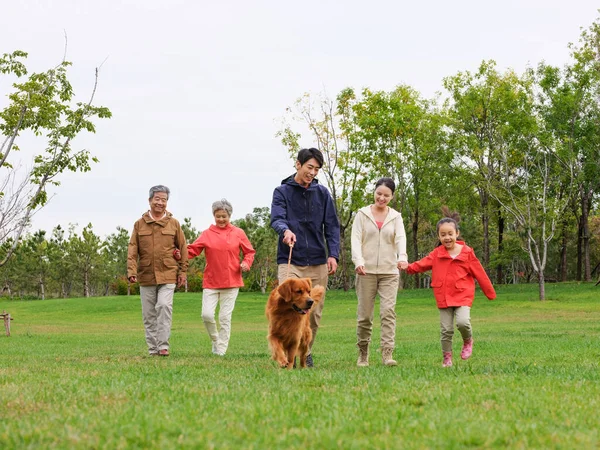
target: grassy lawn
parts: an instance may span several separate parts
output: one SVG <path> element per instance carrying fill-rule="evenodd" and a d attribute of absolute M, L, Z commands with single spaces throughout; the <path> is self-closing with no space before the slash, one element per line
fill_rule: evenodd
<path fill-rule="evenodd" d="M 472 312 L 475 343 L 473 358 L 466 362 L 460 360 L 461 335 L 455 333 L 455 367 L 442 369 L 438 314 L 431 291 L 403 291 L 398 295 L 396 367 L 383 367 L 379 356 L 379 325 L 377 319 L 369 368 L 356 368 L 356 300 L 354 292 L 329 292 L 314 353 L 315 369 L 287 371 L 276 368 L 268 353 L 264 313 L 265 295 L 241 293 L 234 312 L 230 348 L 225 358 L 212 355 L 210 344 L 200 319 L 200 294 L 176 294 L 170 358 L 147 357 L 139 297 L 122 297 L 35 301 L 0 301 L 0 308 L 13 314 L 12 337 L 0 336 L 0 449 L 49 448 L 160 448 L 277 449 L 300 448 L 328 449 L 465 448 L 599 448 L 598 413 L 600 409 L 600 288 L 589 284 L 547 284 L 547 301 L 537 301 L 537 285 L 498 287 L 498 300 L 490 302 L 478 293 Z"/>

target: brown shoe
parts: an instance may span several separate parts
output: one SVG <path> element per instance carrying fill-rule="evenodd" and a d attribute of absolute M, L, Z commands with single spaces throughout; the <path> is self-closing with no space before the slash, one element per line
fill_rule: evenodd
<path fill-rule="evenodd" d="M 163 357 L 169 356 L 169 350 L 167 349 L 163 349 L 159 351 L 158 355 L 161 356 L 165 356 Z"/>

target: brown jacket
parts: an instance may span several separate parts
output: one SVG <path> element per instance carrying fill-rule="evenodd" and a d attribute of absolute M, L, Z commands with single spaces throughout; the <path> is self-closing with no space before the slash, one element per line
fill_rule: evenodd
<path fill-rule="evenodd" d="M 185 237 L 179 222 L 168 211 L 164 218 L 156 221 L 146 212 L 134 225 L 128 248 L 128 278 L 135 276 L 140 285 L 145 286 L 173 283 L 177 283 L 177 278 L 180 273 L 186 273 L 188 266 L 187 246 Z M 173 256 L 173 252 L 177 247 L 181 252 L 181 261 L 176 261 Z"/>

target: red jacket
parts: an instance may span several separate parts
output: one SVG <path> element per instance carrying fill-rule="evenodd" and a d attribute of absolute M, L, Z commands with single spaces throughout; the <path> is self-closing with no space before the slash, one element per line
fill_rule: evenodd
<path fill-rule="evenodd" d="M 250 268 L 254 259 L 255 251 L 243 230 L 230 224 L 222 229 L 213 224 L 206 230 L 191 244 L 187 246 L 189 258 L 197 257 L 204 249 L 207 261 L 203 280 L 203 288 L 214 289 L 220 289 L 240 287 L 244 286 L 241 271 L 241 262 L 246 262 Z M 240 262 L 240 250 L 242 251 L 244 258 Z"/>
<path fill-rule="evenodd" d="M 497 296 L 490 280 L 473 250 L 462 242 L 458 241 L 463 247 L 459 255 L 453 259 L 448 253 L 444 246 L 438 246 L 426 257 L 409 265 L 407 269 L 408 274 L 413 274 L 432 270 L 431 286 L 433 289 L 438 308 L 465 306 L 472 306 L 475 292 L 475 284 L 473 280 L 477 280 L 483 292 L 489 300 L 493 300 Z"/>

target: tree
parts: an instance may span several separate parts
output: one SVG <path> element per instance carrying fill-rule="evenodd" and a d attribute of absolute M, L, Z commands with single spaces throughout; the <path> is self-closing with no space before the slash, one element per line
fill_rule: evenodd
<path fill-rule="evenodd" d="M 102 265 L 100 252 L 101 252 L 102 245 L 100 237 L 94 234 L 92 224 L 90 223 L 83 229 L 81 237 L 74 232 L 69 238 L 70 253 L 74 263 L 77 273 L 81 280 L 83 291 L 83 296 L 87 298 L 91 296 L 93 283 L 98 276 L 98 272 Z"/>
<path fill-rule="evenodd" d="M 512 142 L 519 133 L 519 128 L 525 126 L 531 119 L 527 110 L 522 107 L 523 96 L 519 86 L 520 80 L 516 73 L 510 70 L 503 74 L 497 72 L 495 61 L 483 61 L 475 74 L 466 71 L 444 79 L 444 86 L 450 95 L 446 106 L 450 120 L 451 146 L 457 150 L 460 165 L 470 171 L 471 178 L 479 194 L 481 221 L 483 236 L 483 265 L 489 270 L 490 256 L 490 222 L 492 214 L 496 213 L 498 233 L 498 249 L 501 253 L 503 246 L 504 216 L 501 206 L 492 202 L 490 197 L 489 186 L 497 183 L 507 170 L 502 164 L 508 160 L 503 157 L 514 149 Z M 497 275 L 498 282 L 502 282 L 502 269 L 500 265 Z"/>
<path fill-rule="evenodd" d="M 600 189 L 600 105 L 600 23 L 597 19 L 587 30 L 582 31 L 579 46 L 571 45 L 573 63 L 561 69 L 541 63 L 538 68 L 540 91 L 540 111 L 549 130 L 562 147 L 574 156 L 574 181 L 578 189 L 573 191 L 574 197 L 573 203 L 578 225 L 577 260 L 577 280 L 591 281 L 590 244 L 591 236 L 589 226 L 589 219 L 595 197 Z M 564 242 L 563 253 L 567 253 Z"/>
<path fill-rule="evenodd" d="M 252 213 L 245 216 L 245 218 L 234 221 L 234 224 L 244 230 L 247 236 L 256 252 L 253 264 L 251 270 L 245 277 L 249 282 L 247 287 L 254 288 L 258 287 L 264 295 L 267 291 L 270 282 L 277 279 L 277 246 L 278 236 L 270 225 L 270 211 L 269 207 L 263 207 L 259 208 L 254 208 Z"/>
<path fill-rule="evenodd" d="M 324 166 L 321 171 L 325 179 L 325 184 L 329 187 L 340 223 L 340 254 L 339 269 L 336 275 L 343 289 L 348 290 L 350 286 L 350 276 L 348 272 L 348 232 L 355 211 L 362 206 L 367 177 L 358 155 L 361 149 L 356 147 L 354 137 L 353 107 L 356 98 L 353 89 L 344 89 L 334 102 L 325 96 L 316 96 L 316 100 L 307 93 L 295 102 L 294 107 L 287 108 L 282 128 L 277 134 L 294 160 L 299 150 L 302 137 L 295 129 L 299 124 L 308 128 L 309 134 L 324 157 Z M 330 284 L 335 285 L 335 278 Z"/>
<path fill-rule="evenodd" d="M 29 75 L 23 61 L 27 56 L 26 52 L 16 51 L 0 56 L 0 75 L 14 75 L 18 80 L 26 78 L 23 82 L 13 82 L 14 91 L 8 94 L 9 105 L 0 112 L 0 133 L 4 138 L 0 146 L 0 170 L 4 172 L 0 188 L 0 243 L 4 243 L 11 236 L 13 245 L 0 261 L 0 268 L 10 259 L 33 213 L 47 203 L 47 186 L 59 184 L 59 175 L 65 171 L 89 171 L 91 162 L 98 162 L 87 150 L 74 151 L 71 141 L 82 131 L 95 132 L 94 118 L 110 118 L 112 113 L 106 108 L 92 105 L 98 82 L 98 68 L 95 75 L 95 84 L 88 103 L 78 102 L 72 105 L 74 93 L 67 76 L 67 70 L 71 63 L 65 60 L 47 71 Z M 19 164 L 14 163 L 14 151 L 18 151 L 17 138 L 27 131 L 46 141 L 45 150 L 35 156 L 33 166 L 21 177 Z"/>
<path fill-rule="evenodd" d="M 517 126 L 512 127 L 508 146 L 500 147 L 500 166 L 504 168 L 501 179 L 488 179 L 488 188 L 490 193 L 515 220 L 521 229 L 526 249 L 538 278 L 540 301 L 545 299 L 545 270 L 547 261 L 548 247 L 556 232 L 557 225 L 570 201 L 573 175 L 573 158 L 570 152 L 559 145 L 552 132 L 545 127 L 546 123 L 535 114 L 534 96 L 533 91 L 536 84 L 533 71 L 529 71 L 514 88 L 514 97 L 520 99 L 513 112 L 514 117 L 522 117 Z"/>
<path fill-rule="evenodd" d="M 105 286 L 105 295 L 107 295 L 110 281 L 124 280 L 127 279 L 127 261 L 129 238 L 129 232 L 123 227 L 117 226 L 117 232 L 111 234 L 107 237 L 102 245 L 102 258 L 104 262 L 104 266 L 107 272 L 107 283 Z M 128 280 L 128 296 L 130 293 Z"/>
<path fill-rule="evenodd" d="M 52 235 L 49 242 L 48 250 L 48 254 L 50 265 L 50 271 L 51 277 L 55 280 L 58 287 L 58 296 L 61 298 L 67 298 L 71 292 L 73 284 L 73 279 L 75 275 L 75 262 L 73 259 L 71 246 L 69 241 L 65 239 L 65 233 L 60 225 L 53 229 Z M 72 225 L 69 232 L 70 237 L 74 234 L 74 228 Z"/>
<path fill-rule="evenodd" d="M 188 275 L 186 278 L 184 288 L 187 293 L 189 288 L 193 291 L 200 291 L 203 278 L 203 274 L 206 262 L 204 251 L 202 254 L 190 261 L 188 268 Z M 194 242 L 201 234 L 196 228 L 192 226 L 191 218 L 184 218 L 182 225 L 182 230 L 185 236 L 188 245 Z"/>

